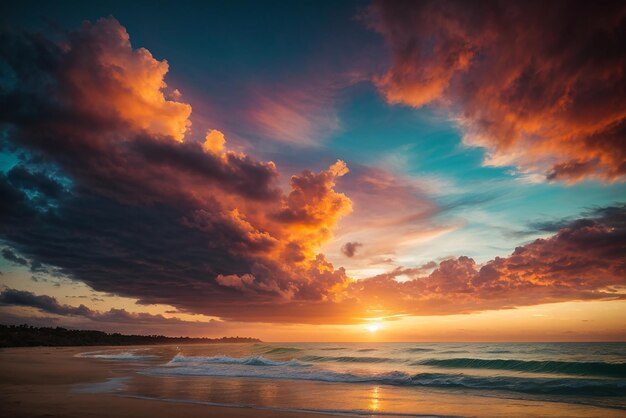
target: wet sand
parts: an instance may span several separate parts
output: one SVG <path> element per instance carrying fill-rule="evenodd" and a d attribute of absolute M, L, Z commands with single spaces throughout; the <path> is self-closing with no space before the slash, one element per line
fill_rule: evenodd
<path fill-rule="evenodd" d="M 283 418 L 299 417 L 303 414 L 281 411 L 199 405 L 129 398 L 108 394 L 75 393 L 74 385 L 102 382 L 112 378 L 123 377 L 123 371 L 117 371 L 114 364 L 86 358 L 74 357 L 75 354 L 91 350 L 107 349 L 112 347 L 37 347 L 0 349 L 0 417 L 15 418 L 34 418 L 38 417 L 55 418 L 143 417 L 148 415 L 152 418 L 253 417 L 268 418 L 272 417 Z M 310 416 L 333 416 L 326 414 L 306 414 Z"/>

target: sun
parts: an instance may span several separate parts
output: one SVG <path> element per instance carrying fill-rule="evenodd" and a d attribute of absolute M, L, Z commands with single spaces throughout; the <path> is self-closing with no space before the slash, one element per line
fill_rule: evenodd
<path fill-rule="evenodd" d="M 367 326 L 367 330 L 372 333 L 376 332 L 381 329 L 381 325 L 378 323 L 373 323 Z"/>

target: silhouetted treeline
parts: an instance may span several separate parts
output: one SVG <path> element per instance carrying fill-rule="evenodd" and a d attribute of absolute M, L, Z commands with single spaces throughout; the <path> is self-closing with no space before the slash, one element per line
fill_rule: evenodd
<path fill-rule="evenodd" d="M 54 328 L 46 327 L 36 327 L 25 325 L 14 326 L 0 325 L 0 347 L 52 346 L 84 346 L 107 345 L 134 345 L 167 344 L 210 343 L 243 343 L 260 342 L 260 339 L 245 337 L 224 337 L 216 339 L 206 338 L 176 337 L 168 337 L 160 335 L 125 335 L 118 333 L 106 333 L 101 331 L 87 330 L 72 330 L 59 327 Z"/>

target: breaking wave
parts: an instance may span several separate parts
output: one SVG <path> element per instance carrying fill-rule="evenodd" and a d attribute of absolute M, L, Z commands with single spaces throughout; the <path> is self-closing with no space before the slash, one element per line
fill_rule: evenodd
<path fill-rule="evenodd" d="M 422 360 L 412 363 L 412 365 L 424 365 L 445 368 L 488 369 L 517 371 L 531 373 L 550 373 L 574 375 L 587 376 L 600 376 L 621 378 L 626 377 L 626 363 L 582 362 L 551 361 L 498 359 L 456 358 L 449 359 L 430 359 Z"/>

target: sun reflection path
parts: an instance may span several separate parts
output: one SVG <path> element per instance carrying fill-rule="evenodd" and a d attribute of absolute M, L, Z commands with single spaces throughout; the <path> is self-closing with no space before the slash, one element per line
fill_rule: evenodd
<path fill-rule="evenodd" d="M 372 389 L 370 397 L 369 409 L 373 411 L 378 411 L 379 409 L 379 386 L 374 386 Z"/>

